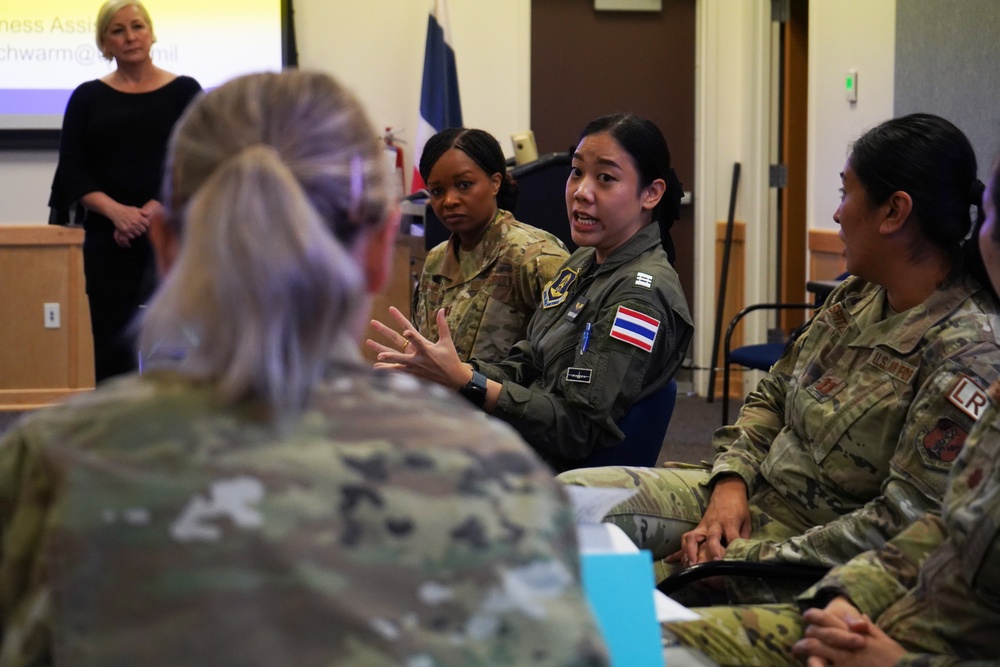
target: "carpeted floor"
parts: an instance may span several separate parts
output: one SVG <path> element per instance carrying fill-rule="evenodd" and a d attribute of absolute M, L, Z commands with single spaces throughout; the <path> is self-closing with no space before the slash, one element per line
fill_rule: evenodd
<path fill-rule="evenodd" d="M 679 393 L 658 461 L 676 461 L 690 463 L 697 463 L 703 460 L 710 460 L 713 455 L 711 440 L 712 434 L 721 424 L 721 406 L 719 402 L 708 403 L 704 397 L 691 395 Z"/>
<path fill-rule="evenodd" d="M 19 412 L 8 412 L 0 411 L 0 435 L 23 413 Z"/>

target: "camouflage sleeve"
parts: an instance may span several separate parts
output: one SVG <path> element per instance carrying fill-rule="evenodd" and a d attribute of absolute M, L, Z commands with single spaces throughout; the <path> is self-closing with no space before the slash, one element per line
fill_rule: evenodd
<path fill-rule="evenodd" d="M 713 437 L 713 445 L 717 453 L 713 467 L 713 477 L 724 474 L 737 474 L 742 478 L 751 493 L 755 485 L 761 463 L 766 456 L 772 442 L 785 425 L 785 403 L 789 385 L 789 374 L 793 368 L 802 343 L 801 338 L 783 355 L 745 400 L 734 425 L 724 426 L 717 430 Z"/>
<path fill-rule="evenodd" d="M 418 332 L 429 339 L 436 341 L 438 337 L 437 333 L 436 320 L 427 313 L 429 306 L 427 302 L 428 284 L 436 268 L 440 264 L 446 244 L 440 244 L 428 252 L 421 275 L 413 295 L 411 305 L 411 321 Z"/>
<path fill-rule="evenodd" d="M 916 585 L 919 570 L 926 557 L 947 538 L 947 531 L 938 515 L 927 513 L 879 549 L 865 552 L 856 556 L 845 564 L 835 568 L 825 577 L 797 598 L 802 607 L 814 606 L 810 603 L 817 599 L 829 599 L 832 593 L 843 594 L 850 598 L 857 608 L 875 619 Z"/>
<path fill-rule="evenodd" d="M 47 588 L 38 581 L 37 570 L 40 566 L 38 552 L 41 539 L 53 498 L 53 478 L 39 457 L 33 455 L 26 438 L 20 429 L 13 429 L 0 442 L 0 547 L 0 630 L 4 634 L 4 654 L 22 653 L 30 647 L 31 641 L 17 649 L 7 645 L 20 637 L 41 637 L 44 633 Z M 29 664 L 30 660 L 26 660 L 10 664 Z M 44 648 L 36 645 L 35 651 Z"/>
<path fill-rule="evenodd" d="M 997 661 L 992 659 L 986 660 L 980 660 L 976 659 L 964 660 L 955 656 L 947 655 L 936 655 L 907 653 L 895 663 L 894 667 L 996 667 Z"/>
<path fill-rule="evenodd" d="M 978 344 L 973 344 L 937 366 L 921 386 L 908 409 L 902 430 L 893 437 L 893 454 L 879 495 L 857 509 L 846 513 L 831 522 L 813 528 L 800 535 L 781 542 L 735 540 L 727 549 L 726 558 L 818 563 L 832 566 L 844 563 L 855 555 L 880 546 L 926 512 L 939 512 L 951 466 L 974 422 L 974 415 L 959 405 L 956 395 L 966 392 L 980 411 L 989 400 L 983 388 L 989 386 L 974 369 L 988 372 L 980 355 L 970 354 L 973 350 L 981 352 Z M 858 465 L 871 465 L 866 461 L 858 461 Z M 871 447 L 880 446 L 874 440 Z"/>

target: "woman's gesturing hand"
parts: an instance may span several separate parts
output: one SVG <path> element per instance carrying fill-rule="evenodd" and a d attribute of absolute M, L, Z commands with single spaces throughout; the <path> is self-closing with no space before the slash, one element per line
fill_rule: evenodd
<path fill-rule="evenodd" d="M 402 370 L 457 391 L 467 383 L 472 376 L 471 367 L 460 360 L 451 337 L 443 308 L 437 312 L 437 323 L 441 338 L 435 343 L 430 341 L 419 333 L 408 319 L 396 307 L 390 307 L 390 314 L 403 333 L 397 331 L 377 320 L 372 320 L 371 325 L 390 345 L 386 345 L 370 339 L 366 341 L 367 347 L 377 353 L 375 368 L 389 368 Z"/>

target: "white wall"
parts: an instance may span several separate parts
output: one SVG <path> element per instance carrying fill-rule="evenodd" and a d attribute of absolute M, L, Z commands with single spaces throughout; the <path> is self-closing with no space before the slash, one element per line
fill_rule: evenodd
<path fill-rule="evenodd" d="M 895 32 L 896 0 L 809 0 L 809 74 L 807 223 L 810 229 L 837 229 L 832 217 L 839 203 L 840 173 L 846 160 L 851 142 L 867 129 L 893 116 L 894 108 Z M 845 77 L 849 68 L 858 70 L 857 103 L 850 103 L 845 98 Z"/>
<path fill-rule="evenodd" d="M 393 125 L 403 142 L 408 183 L 412 165 L 412 144 L 418 113 L 426 23 L 432 0 L 295 0 L 295 20 L 300 67 L 329 71 L 355 92 L 366 107 L 378 132 Z M 513 154 L 509 135 L 530 128 L 530 0 L 448 0 L 450 22 L 456 56 L 465 125 L 488 130 L 496 136 L 509 156 Z M 48 218 L 47 199 L 57 157 L 53 151 L 0 152 L 0 224 L 44 224 Z"/>
<path fill-rule="evenodd" d="M 697 7 L 695 156 L 698 190 L 695 194 L 695 297 L 697 304 L 693 349 L 696 367 L 707 368 L 711 365 L 711 351 L 718 294 L 715 282 L 715 224 L 727 218 L 734 162 L 742 164 L 735 220 L 758 223 L 768 220 L 769 193 L 768 182 L 768 152 L 770 76 L 770 3 L 766 0 L 699 0 Z M 749 304 L 768 300 L 768 232 L 765 224 L 747 224 L 746 254 L 761 259 L 760 270 L 750 270 L 746 276 L 744 301 Z M 765 323 L 748 321 L 749 335 L 763 340 Z M 696 390 L 704 395 L 707 385 L 707 373 L 695 375 Z"/>

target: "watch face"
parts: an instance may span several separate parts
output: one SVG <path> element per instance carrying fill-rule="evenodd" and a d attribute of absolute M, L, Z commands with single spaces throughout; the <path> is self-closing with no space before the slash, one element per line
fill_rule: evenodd
<path fill-rule="evenodd" d="M 480 408 L 484 405 L 486 397 L 487 385 L 486 387 L 487 378 L 481 373 L 474 371 L 472 379 L 464 386 L 458 392 Z"/>

